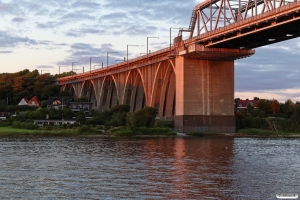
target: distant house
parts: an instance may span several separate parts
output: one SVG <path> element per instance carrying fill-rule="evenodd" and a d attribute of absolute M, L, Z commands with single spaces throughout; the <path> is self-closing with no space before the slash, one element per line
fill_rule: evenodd
<path fill-rule="evenodd" d="M 74 119 L 34 119 L 34 124 L 37 124 L 39 126 L 56 125 L 71 124 L 75 124 L 76 122 L 76 120 Z"/>
<path fill-rule="evenodd" d="M 92 108 L 92 103 L 90 102 L 70 102 L 70 107 L 73 112 L 76 113 L 82 110 L 85 113 L 91 114 Z"/>
<path fill-rule="evenodd" d="M 66 97 L 49 97 L 47 101 L 47 107 L 48 109 L 52 108 L 57 109 L 61 109 L 65 107 L 70 107 L 70 102 L 74 101 L 72 97 L 68 97 L 64 96 Z"/>
<path fill-rule="evenodd" d="M 3 120 L 1 121 L 8 119 L 6 118 L 10 118 L 16 115 L 15 112 L 0 112 L 0 121 Z"/>
<path fill-rule="evenodd" d="M 26 98 L 22 98 L 18 105 L 28 105 L 28 101 L 30 101 Z"/>
<path fill-rule="evenodd" d="M 29 100 L 26 98 L 21 99 L 21 100 L 18 105 L 27 105 L 31 106 L 40 107 L 41 105 L 41 103 L 39 99 L 35 96 L 33 97 Z"/>
<path fill-rule="evenodd" d="M 253 106 L 254 109 L 257 109 L 258 107 L 258 102 L 259 104 L 260 100 L 238 100 L 237 106 L 237 110 L 242 111 L 247 111 L 247 107 L 249 104 Z"/>

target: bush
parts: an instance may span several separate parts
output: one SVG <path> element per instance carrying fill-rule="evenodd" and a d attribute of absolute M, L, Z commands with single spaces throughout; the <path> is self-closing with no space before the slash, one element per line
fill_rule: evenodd
<path fill-rule="evenodd" d="M 12 126 L 14 127 L 12 128 L 17 128 L 28 129 L 35 130 L 33 129 L 38 129 L 38 125 L 34 124 L 30 122 L 26 122 L 14 121 Z"/>
<path fill-rule="evenodd" d="M 91 127 L 86 125 L 83 125 L 78 128 L 78 133 L 87 133 L 92 132 L 92 131 Z"/>
<path fill-rule="evenodd" d="M 153 127 L 155 122 L 155 120 L 157 113 L 157 109 L 155 108 L 150 107 L 146 107 L 140 110 L 136 111 L 128 116 L 127 119 L 127 123 L 128 121 L 129 126 L 134 127 Z"/>
<path fill-rule="evenodd" d="M 155 119 L 154 127 L 161 127 L 162 128 L 163 127 L 174 128 L 174 121 L 168 121 L 157 119 Z"/>
<path fill-rule="evenodd" d="M 115 128 L 111 129 L 108 131 L 111 135 L 116 136 L 131 136 L 133 135 L 133 131 L 127 127 L 122 127 L 118 128 Z"/>

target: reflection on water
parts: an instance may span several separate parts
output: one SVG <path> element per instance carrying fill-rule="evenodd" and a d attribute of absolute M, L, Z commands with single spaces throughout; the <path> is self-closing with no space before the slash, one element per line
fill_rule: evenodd
<path fill-rule="evenodd" d="M 206 199 L 276 199 L 275 192 L 299 192 L 300 184 L 298 180 L 300 173 L 300 149 L 298 139 L 257 139 L 222 137 L 184 138 L 91 138 L 0 138 L 0 195 L 1 199 L 39 199 L 43 198 L 82 199 Z"/>

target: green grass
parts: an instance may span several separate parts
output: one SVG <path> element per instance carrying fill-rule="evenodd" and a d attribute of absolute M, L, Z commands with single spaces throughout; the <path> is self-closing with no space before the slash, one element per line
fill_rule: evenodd
<path fill-rule="evenodd" d="M 67 129 L 49 130 L 32 130 L 26 129 L 14 128 L 10 126 L 6 126 L 4 127 L 0 127 L 0 136 L 27 136 L 25 135 L 34 136 L 67 136 L 78 135 L 78 134 L 77 130 Z"/>

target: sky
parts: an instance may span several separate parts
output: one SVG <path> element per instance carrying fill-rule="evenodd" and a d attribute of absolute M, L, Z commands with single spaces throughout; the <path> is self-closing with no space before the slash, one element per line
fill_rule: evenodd
<path fill-rule="evenodd" d="M 129 59 L 137 57 L 146 52 L 147 37 L 160 37 L 158 38 L 148 38 L 149 50 L 155 51 L 169 46 L 170 36 L 170 27 L 188 27 L 193 8 L 203 0 L 187 0 L 183 1 L 175 0 L 49 0 L 45 1 L 37 0 L 0 0 L 0 73 L 12 73 L 27 69 L 31 71 L 37 69 L 41 73 L 58 74 L 60 65 L 60 73 L 72 71 L 72 62 L 74 70 L 78 73 L 89 70 L 90 64 L 90 57 L 92 57 L 92 69 L 100 68 L 103 62 L 106 67 L 107 57 L 107 52 L 118 52 L 109 54 L 109 66 L 126 58 L 127 50 L 127 45 L 139 45 L 137 46 L 129 46 Z M 300 101 L 300 69 L 299 65 L 300 59 L 300 38 L 290 40 L 258 48 L 255 55 L 251 57 L 235 61 L 235 98 L 248 99 L 255 97 L 270 99 L 276 99 L 283 102 L 290 98 L 293 102 Z M 178 29 L 172 29 L 172 37 L 178 34 Z"/>

